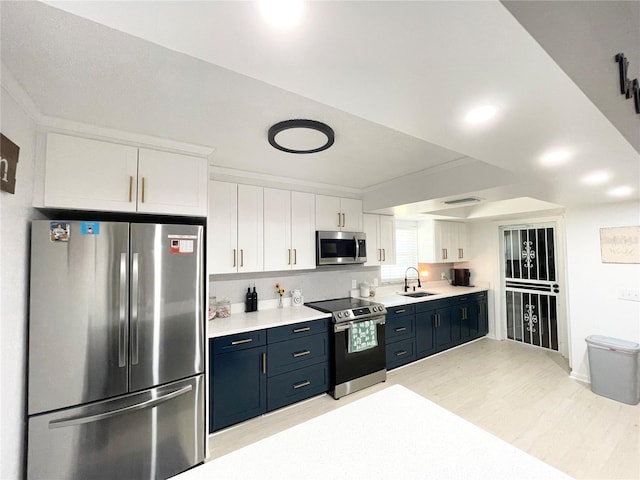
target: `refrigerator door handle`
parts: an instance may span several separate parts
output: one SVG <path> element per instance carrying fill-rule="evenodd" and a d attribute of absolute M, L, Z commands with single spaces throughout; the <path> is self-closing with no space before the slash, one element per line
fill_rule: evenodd
<path fill-rule="evenodd" d="M 135 411 L 145 409 L 152 408 L 172 399 L 185 394 L 193 389 L 193 385 L 188 385 L 179 389 L 157 398 L 153 398 L 146 401 L 102 413 L 91 415 L 64 418 L 50 421 L 49 426 L 50 429 L 67 427 L 99 421 Z"/>
<path fill-rule="evenodd" d="M 131 365 L 138 365 L 138 336 L 139 314 L 138 309 L 139 287 L 139 253 L 133 253 L 132 274 L 132 284 L 131 307 Z"/>
<path fill-rule="evenodd" d="M 119 315 L 118 335 L 119 357 L 119 367 L 125 367 L 128 341 L 127 314 L 126 310 L 127 290 L 127 253 L 121 253 L 120 264 Z"/>

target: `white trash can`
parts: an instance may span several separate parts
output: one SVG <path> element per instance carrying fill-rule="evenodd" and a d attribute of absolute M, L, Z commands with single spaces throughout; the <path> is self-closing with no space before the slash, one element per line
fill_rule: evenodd
<path fill-rule="evenodd" d="M 634 405 L 640 403 L 640 371 L 639 362 L 640 344 L 615 338 L 597 335 L 590 335 L 585 340 L 588 346 L 588 354 L 592 392 L 605 397 L 628 404 Z"/>

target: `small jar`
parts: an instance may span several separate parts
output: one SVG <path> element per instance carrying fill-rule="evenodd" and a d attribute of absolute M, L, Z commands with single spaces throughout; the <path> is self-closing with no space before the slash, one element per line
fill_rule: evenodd
<path fill-rule="evenodd" d="M 216 297 L 214 296 L 210 296 L 209 298 L 208 311 L 208 320 L 212 320 L 216 317 L 217 301 Z"/>
<path fill-rule="evenodd" d="M 231 316 L 230 300 L 226 299 L 222 299 L 222 300 L 217 302 L 216 309 L 216 317 L 219 318 L 227 318 Z"/>

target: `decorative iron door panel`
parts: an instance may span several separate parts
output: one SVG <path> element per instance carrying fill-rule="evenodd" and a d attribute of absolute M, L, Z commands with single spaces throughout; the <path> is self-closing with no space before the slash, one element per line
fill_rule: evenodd
<path fill-rule="evenodd" d="M 522 229 L 504 229 L 504 264 L 506 303 L 507 338 L 524 343 L 558 351 L 557 298 L 559 291 L 555 258 L 555 227 L 541 226 Z"/>

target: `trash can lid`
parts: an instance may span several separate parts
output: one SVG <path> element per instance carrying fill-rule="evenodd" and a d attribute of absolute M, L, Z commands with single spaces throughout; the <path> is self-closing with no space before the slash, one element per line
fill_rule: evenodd
<path fill-rule="evenodd" d="M 635 353 L 640 352 L 640 344 L 633 342 L 616 338 L 598 335 L 587 336 L 585 340 L 588 345 L 598 346 L 628 353 Z"/>

